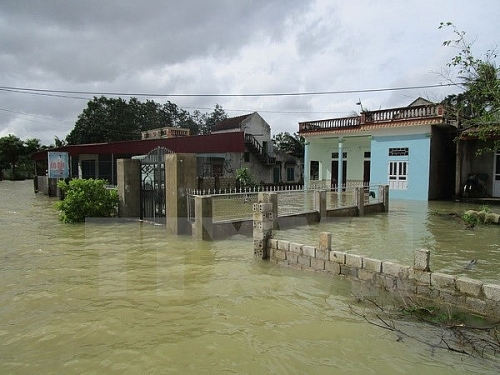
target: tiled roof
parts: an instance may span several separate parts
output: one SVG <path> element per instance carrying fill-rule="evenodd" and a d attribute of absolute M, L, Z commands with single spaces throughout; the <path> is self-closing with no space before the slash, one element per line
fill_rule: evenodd
<path fill-rule="evenodd" d="M 241 122 L 245 120 L 247 118 L 253 114 L 247 114 L 240 116 L 236 117 L 228 118 L 220 122 L 216 125 L 214 127 L 211 131 L 217 131 L 224 130 L 237 129 L 241 128 Z"/>

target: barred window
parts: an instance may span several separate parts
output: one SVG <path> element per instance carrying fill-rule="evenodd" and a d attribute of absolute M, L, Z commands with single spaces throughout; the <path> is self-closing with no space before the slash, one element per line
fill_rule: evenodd
<path fill-rule="evenodd" d="M 409 154 L 409 148 L 405 147 L 407 148 L 389 148 L 389 156 L 408 156 Z"/>

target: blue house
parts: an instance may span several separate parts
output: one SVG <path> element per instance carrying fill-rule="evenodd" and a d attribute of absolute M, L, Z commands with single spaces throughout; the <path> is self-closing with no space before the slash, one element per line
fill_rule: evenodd
<path fill-rule="evenodd" d="M 454 194 L 455 176 L 456 145 L 454 141 L 456 134 L 456 127 L 445 118 L 443 106 L 419 98 L 406 107 L 372 111 L 364 111 L 358 116 L 303 122 L 299 123 L 299 134 L 305 138 L 304 178 L 306 187 L 321 187 L 330 189 L 381 184 L 389 185 L 391 198 L 398 199 L 426 200 L 451 198 Z"/>

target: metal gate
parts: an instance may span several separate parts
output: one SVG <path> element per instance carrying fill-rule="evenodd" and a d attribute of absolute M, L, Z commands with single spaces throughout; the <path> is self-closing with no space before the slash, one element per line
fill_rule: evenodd
<path fill-rule="evenodd" d="M 166 211 L 165 188 L 166 179 L 165 166 L 165 154 L 172 152 L 164 147 L 157 147 L 149 152 L 145 157 L 141 159 L 141 219 L 156 224 L 166 224 Z"/>

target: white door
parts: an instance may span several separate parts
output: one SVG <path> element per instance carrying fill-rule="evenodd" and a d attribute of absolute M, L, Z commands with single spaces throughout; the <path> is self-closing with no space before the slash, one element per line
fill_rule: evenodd
<path fill-rule="evenodd" d="M 500 197 L 500 151 L 497 151 L 494 162 L 493 183 L 493 187 L 492 196 L 496 197 Z"/>

